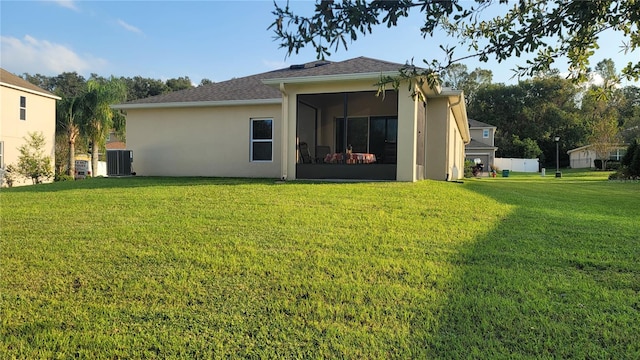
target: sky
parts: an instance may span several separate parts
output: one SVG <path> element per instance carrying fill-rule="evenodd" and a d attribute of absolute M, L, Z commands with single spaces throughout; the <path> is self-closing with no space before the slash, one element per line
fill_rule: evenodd
<path fill-rule="evenodd" d="M 273 0 L 195 1 L 76 1 L 69 0 L 45 1 L 10 1 L 0 0 L 0 66 L 6 70 L 19 75 L 24 73 L 54 76 L 64 72 L 76 72 L 86 77 L 93 73 L 107 77 L 111 75 L 129 77 L 138 76 L 164 80 L 187 76 L 196 85 L 204 78 L 217 82 L 273 70 L 315 60 L 317 54 L 310 48 L 289 56 L 273 37 L 273 32 L 267 29 L 274 20 Z M 348 51 L 341 48 L 333 53 L 327 60 L 340 61 L 361 56 L 404 64 L 412 59 L 416 65 L 422 65 L 422 59 L 444 59 L 438 45 L 456 45 L 457 40 L 440 33 L 433 37 L 422 38 L 419 31 L 422 20 L 417 10 L 393 28 L 382 26 L 374 28 L 374 32 L 350 44 Z M 491 60 L 485 63 L 472 59 L 463 62 L 470 71 L 478 67 L 493 71 L 493 83 L 517 84 L 512 71 L 518 64 L 525 65 L 525 59 L 515 57 L 501 64 Z M 619 51 L 623 40 L 615 36 L 605 37 L 591 62 L 592 67 L 604 58 L 613 58 L 619 72 L 628 61 L 638 61 L 639 51 L 625 55 Z M 302 15 L 312 16 L 314 1 L 290 0 L 290 7 Z M 558 63 L 555 67 L 563 73 L 567 71 L 566 63 Z M 286 0 L 275 0 L 283 6 Z"/>

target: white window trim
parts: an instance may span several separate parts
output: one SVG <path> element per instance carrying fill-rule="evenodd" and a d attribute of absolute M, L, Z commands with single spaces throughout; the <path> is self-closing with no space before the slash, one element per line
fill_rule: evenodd
<path fill-rule="evenodd" d="M 263 162 L 261 163 L 273 162 L 274 157 L 274 153 L 273 140 L 274 130 L 273 126 L 274 122 L 273 118 L 251 118 L 250 121 L 250 162 Z M 264 121 L 266 120 L 271 121 L 272 127 L 271 139 L 253 139 L 253 127 L 254 121 Z M 271 142 L 271 160 L 253 160 L 253 147 L 256 142 L 264 143 Z"/>

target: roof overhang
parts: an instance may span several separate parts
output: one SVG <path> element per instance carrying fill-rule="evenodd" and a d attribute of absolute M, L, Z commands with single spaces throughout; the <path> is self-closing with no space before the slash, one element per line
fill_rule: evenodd
<path fill-rule="evenodd" d="M 441 88 L 439 94 L 435 97 L 447 97 L 449 101 L 450 106 L 455 118 L 457 124 L 462 136 L 464 143 L 467 144 L 471 141 L 471 137 L 468 124 L 468 120 L 465 101 L 464 94 L 462 90 L 458 90 L 446 88 Z"/>
<path fill-rule="evenodd" d="M 172 102 L 164 103 L 146 103 L 124 104 L 120 104 L 112 105 L 111 108 L 118 110 L 141 109 L 154 109 L 177 108 L 216 107 L 237 106 L 281 104 L 282 100 L 280 97 L 275 99 L 262 99 L 240 100 L 209 101 Z"/>
<path fill-rule="evenodd" d="M 390 72 L 355 73 L 351 74 L 339 74 L 315 76 L 291 77 L 265 79 L 261 81 L 266 85 L 278 87 L 282 84 L 305 84 L 318 83 L 333 82 L 346 81 L 369 80 L 378 80 L 382 77 L 390 76 L 391 77 L 395 77 L 401 74 L 397 71 L 392 71 Z"/>
<path fill-rule="evenodd" d="M 5 87 L 20 91 L 37 95 L 49 98 L 56 100 L 61 100 L 61 97 L 55 95 L 37 91 L 18 86 L 4 82 L 0 82 L 0 86 L 1 85 Z"/>

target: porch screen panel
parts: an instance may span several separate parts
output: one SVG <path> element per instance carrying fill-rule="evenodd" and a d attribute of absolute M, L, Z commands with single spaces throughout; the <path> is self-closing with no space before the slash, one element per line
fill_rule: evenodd
<path fill-rule="evenodd" d="M 397 142 L 397 117 L 372 117 L 370 123 L 369 152 L 375 154 L 378 159 L 385 159 L 385 148 L 388 153 L 390 147 L 395 147 Z"/>
<path fill-rule="evenodd" d="M 369 119 L 366 117 L 358 117 L 356 118 L 348 118 L 346 125 L 346 145 L 345 142 L 345 124 L 343 118 L 336 119 L 336 152 L 345 152 L 347 148 L 350 144 L 353 152 L 365 153 L 369 153 Z"/>

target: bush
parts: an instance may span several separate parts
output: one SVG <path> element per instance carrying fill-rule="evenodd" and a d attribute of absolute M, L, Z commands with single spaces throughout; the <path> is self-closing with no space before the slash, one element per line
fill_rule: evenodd
<path fill-rule="evenodd" d="M 598 170 L 602 169 L 602 160 L 600 159 L 594 159 L 594 166 L 596 170 Z"/>
<path fill-rule="evenodd" d="M 606 165 L 607 170 L 617 170 L 621 168 L 621 163 L 618 161 L 610 161 L 608 162 L 607 163 L 607 167 Z"/>
<path fill-rule="evenodd" d="M 464 167 L 464 176 L 465 178 L 469 178 L 473 177 L 473 168 L 475 165 L 474 161 L 470 160 L 465 160 Z"/>
<path fill-rule="evenodd" d="M 74 177 L 70 175 L 62 174 L 57 174 L 54 179 L 55 182 L 64 181 L 74 181 Z"/>
<path fill-rule="evenodd" d="M 4 171 L 2 175 L 2 182 L 7 184 L 7 185 L 10 189 L 13 185 L 17 177 L 18 173 L 16 169 L 13 165 L 8 165 Z"/>

